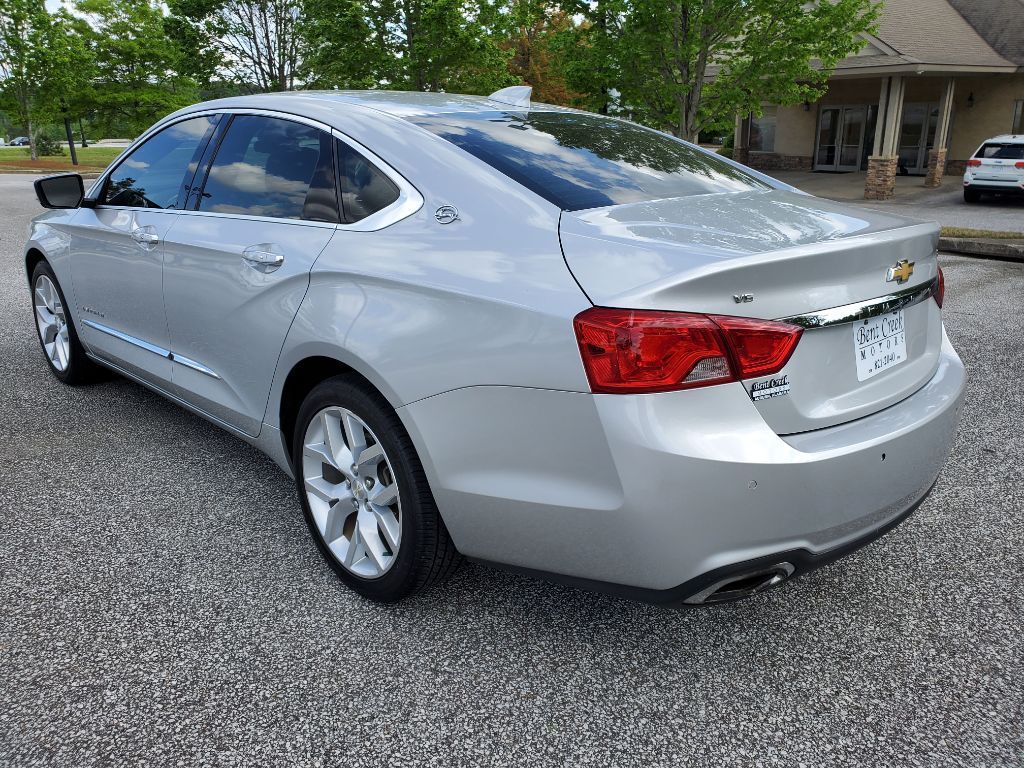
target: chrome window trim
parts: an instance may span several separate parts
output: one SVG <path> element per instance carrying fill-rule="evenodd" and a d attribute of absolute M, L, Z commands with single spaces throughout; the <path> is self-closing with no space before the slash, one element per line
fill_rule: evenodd
<path fill-rule="evenodd" d="M 82 319 L 85 325 L 103 333 L 167 359 L 173 363 L 178 363 L 216 379 L 221 378 L 216 372 L 202 364 L 189 358 L 176 354 L 171 351 L 145 341 L 141 339 L 88 319 Z"/>
<path fill-rule="evenodd" d="M 351 231 L 376 231 L 392 225 L 412 215 L 422 208 L 425 200 L 418 189 L 370 149 L 338 129 L 316 120 L 292 113 L 258 108 L 226 107 L 218 109 L 206 109 L 182 114 L 178 118 L 153 126 L 129 145 L 101 175 L 89 190 L 85 198 L 94 200 L 108 178 L 124 160 L 128 159 L 132 151 L 158 132 L 178 123 L 192 118 L 221 114 L 266 116 L 305 124 L 327 133 L 333 138 L 343 141 L 368 159 L 399 188 L 399 197 L 395 202 L 363 219 L 352 224 L 322 222 L 307 220 L 177 209 L 162 209 L 122 206 L 96 205 L 94 208 L 131 211 L 162 211 L 190 215 L 196 215 L 333 228 Z"/>
<path fill-rule="evenodd" d="M 807 329 L 811 329 L 846 324 L 886 314 L 918 304 L 932 297 L 937 292 L 939 280 L 937 276 L 926 283 L 891 293 L 883 297 L 844 305 L 811 313 L 779 318 L 778 322 L 791 323 Z"/>

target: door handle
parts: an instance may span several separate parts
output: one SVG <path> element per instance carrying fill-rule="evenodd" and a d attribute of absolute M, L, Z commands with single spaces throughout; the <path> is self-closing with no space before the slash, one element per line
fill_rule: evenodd
<path fill-rule="evenodd" d="M 269 273 L 279 268 L 284 263 L 284 256 L 279 246 L 272 243 L 263 243 L 246 247 L 242 253 L 242 257 L 246 264 L 260 272 Z"/>
<path fill-rule="evenodd" d="M 132 231 L 131 236 L 134 241 L 144 246 L 154 246 L 158 244 L 160 240 L 159 235 L 155 232 L 153 227 L 147 226 L 137 228 Z"/>

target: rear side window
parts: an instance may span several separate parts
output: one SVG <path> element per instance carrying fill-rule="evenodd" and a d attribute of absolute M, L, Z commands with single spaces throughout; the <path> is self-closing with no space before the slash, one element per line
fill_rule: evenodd
<path fill-rule="evenodd" d="M 167 209 L 179 208 L 184 205 L 183 185 L 186 175 L 193 175 L 203 147 L 216 122 L 216 117 L 211 115 L 184 120 L 163 129 L 147 140 L 116 167 L 109 177 L 103 196 L 105 205 Z"/>
<path fill-rule="evenodd" d="M 974 157 L 986 159 L 1024 160 L 1024 144 L 1007 144 L 985 143 Z"/>
<path fill-rule="evenodd" d="M 576 210 L 666 198 L 770 188 L 766 184 L 720 159 L 668 136 L 628 122 L 595 115 L 553 111 L 495 112 L 440 114 L 409 117 L 412 122 L 453 143 L 564 210 Z"/>
<path fill-rule="evenodd" d="M 210 212 L 335 222 L 339 221 L 337 204 L 332 145 L 330 135 L 311 126 L 282 119 L 252 115 L 240 115 L 233 118 L 211 164 L 203 189 L 199 209 Z"/>
<path fill-rule="evenodd" d="M 358 152 L 339 140 L 337 146 L 339 174 L 342 203 L 342 210 L 347 224 L 357 222 L 390 205 L 398 199 L 400 190 L 384 173 Z"/>

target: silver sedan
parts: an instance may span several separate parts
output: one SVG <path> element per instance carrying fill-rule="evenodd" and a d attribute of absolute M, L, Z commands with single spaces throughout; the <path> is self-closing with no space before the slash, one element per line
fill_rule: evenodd
<path fill-rule="evenodd" d="M 693 145 L 622 120 L 529 102 L 528 88 L 513 88 L 483 97 L 383 92 L 289 93 L 224 99 L 188 107 L 161 120 L 125 151 L 87 191 L 79 175 L 60 175 L 35 183 L 45 213 L 33 221 L 24 259 L 40 340 L 52 373 L 71 386 L 91 381 L 102 366 L 136 380 L 260 448 L 293 477 L 312 536 L 327 562 L 350 587 L 372 600 L 395 601 L 445 578 L 463 557 L 664 604 L 700 604 L 752 595 L 835 559 L 893 528 L 924 500 L 942 468 L 959 420 L 966 373 L 942 326 L 943 277 L 936 260 L 937 227 L 818 199 Z"/>

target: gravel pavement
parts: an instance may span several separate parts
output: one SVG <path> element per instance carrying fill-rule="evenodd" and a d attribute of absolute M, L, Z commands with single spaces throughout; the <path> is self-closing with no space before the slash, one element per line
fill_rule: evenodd
<path fill-rule="evenodd" d="M 142 388 L 117 378 L 85 389 L 65 388 L 49 375 L 35 339 L 20 252 L 29 217 L 38 211 L 26 177 L 0 177 L 0 611 L 0 766 L 259 766 L 525 765 L 600 766 L 1024 766 L 1024 410 L 1021 396 L 1024 373 L 1024 265 L 945 257 L 948 330 L 970 369 L 970 391 L 963 425 L 944 475 L 921 509 L 894 532 L 848 559 L 750 601 L 681 613 L 466 566 L 446 586 L 395 607 L 379 607 L 348 592 L 320 559 L 304 527 L 291 482 L 255 450 Z"/>

